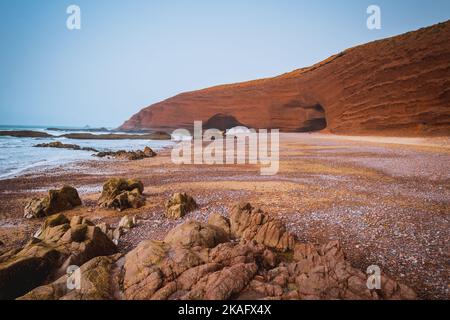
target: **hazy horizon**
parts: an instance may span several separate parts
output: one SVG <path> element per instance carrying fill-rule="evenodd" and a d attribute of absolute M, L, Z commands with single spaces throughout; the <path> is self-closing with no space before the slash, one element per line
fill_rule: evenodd
<path fill-rule="evenodd" d="M 40 1 L 22 0 L 18 1 L 1 1 L 0 6 L 0 39 L 2 43 L 0 54 L 0 126 L 12 126 L 117 127 L 142 108 L 180 93 L 222 84 L 239 82 L 278 75 L 319 62 L 347 48 L 414 30 L 448 20 L 450 16 L 450 1 L 434 1 L 432 7 L 427 1 L 377 1 L 353 0 L 342 3 L 323 1 L 312 3 L 305 1 L 229 1 L 225 3 L 168 1 L 160 2 L 134 1 Z M 366 27 L 367 7 L 372 4 L 380 5 L 382 15 L 382 30 L 370 30 Z M 66 9 L 71 3 L 81 7 L 81 30 L 67 30 L 66 25 Z"/>

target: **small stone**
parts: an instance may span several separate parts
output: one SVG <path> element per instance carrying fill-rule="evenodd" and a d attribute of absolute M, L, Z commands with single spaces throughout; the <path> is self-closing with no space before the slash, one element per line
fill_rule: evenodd
<path fill-rule="evenodd" d="M 115 229 L 114 228 L 113 235 L 113 240 L 117 240 L 117 242 L 120 238 L 124 233 L 124 232 L 123 228 L 119 227 Z"/>
<path fill-rule="evenodd" d="M 156 155 L 156 154 L 151 148 L 146 146 L 147 147 L 145 147 L 143 152 L 146 157 L 155 157 Z"/>
<path fill-rule="evenodd" d="M 109 229 L 106 234 L 107 234 L 108 238 L 112 240 L 114 240 L 114 229 Z"/>
<path fill-rule="evenodd" d="M 130 229 L 134 227 L 136 224 L 136 218 L 134 217 L 132 218 L 127 215 L 123 216 L 119 223 L 119 227 L 126 229 Z"/>
<path fill-rule="evenodd" d="M 98 225 L 97 226 L 103 233 L 108 234 L 108 233 L 110 229 L 110 228 L 109 224 L 108 224 L 104 222 L 102 223 L 101 223 Z"/>

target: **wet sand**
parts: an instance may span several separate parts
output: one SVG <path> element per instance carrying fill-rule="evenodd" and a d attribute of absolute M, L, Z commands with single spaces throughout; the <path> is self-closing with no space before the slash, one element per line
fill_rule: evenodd
<path fill-rule="evenodd" d="M 137 216 L 140 224 L 120 239 L 119 249 L 125 252 L 136 246 L 140 241 L 148 239 L 162 239 L 169 229 L 187 219 L 205 220 L 213 211 L 227 215 L 231 207 L 238 201 L 247 201 L 282 219 L 290 230 L 302 241 L 321 243 L 336 239 L 340 240 L 347 255 L 354 266 L 364 270 L 371 265 L 376 265 L 397 280 L 413 287 L 422 299 L 450 298 L 449 278 L 450 230 L 450 143 L 448 138 L 420 139 L 365 137 L 346 137 L 322 134 L 282 134 L 280 140 L 280 172 L 274 176 L 261 176 L 258 165 L 173 165 L 169 150 L 164 151 L 154 158 L 136 161 L 96 160 L 79 163 L 70 167 L 61 167 L 29 172 L 20 177 L 0 181 L 0 240 L 6 244 L 2 248 L 14 247 L 28 240 L 42 220 L 23 220 L 23 206 L 31 197 L 44 194 L 47 189 L 69 184 L 79 189 L 84 206 L 67 212 L 67 216 L 78 215 L 87 216 L 95 222 L 117 223 L 124 214 Z M 103 182 L 114 175 L 141 179 L 145 185 L 146 205 L 139 209 L 132 209 L 122 213 L 95 207 Z M 188 214 L 183 220 L 169 221 L 164 216 L 164 203 L 172 193 L 177 191 L 187 192 L 195 198 L 200 208 Z"/>

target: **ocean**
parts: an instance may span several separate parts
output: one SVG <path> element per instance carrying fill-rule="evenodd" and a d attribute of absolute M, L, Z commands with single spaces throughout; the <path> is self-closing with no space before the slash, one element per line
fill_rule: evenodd
<path fill-rule="evenodd" d="M 11 178 L 31 171 L 38 168 L 46 168 L 54 166 L 68 165 L 85 160 L 100 160 L 99 158 L 92 156 L 93 152 L 87 151 L 50 148 L 37 148 L 32 146 L 37 144 L 55 141 L 60 141 L 67 144 L 74 144 L 84 147 L 91 147 L 100 151 L 135 150 L 142 150 L 146 146 L 150 147 L 156 152 L 173 144 L 171 140 L 134 140 L 130 139 L 116 140 L 88 140 L 68 139 L 63 137 L 47 138 L 20 138 L 5 136 L 0 136 L 0 180 Z M 59 136 L 68 133 L 84 133 L 88 131 L 82 129 L 82 128 L 69 131 L 55 131 L 46 129 L 56 127 L 20 126 L 0 126 L 0 131 L 13 130 L 28 130 L 45 132 L 55 136 Z M 93 134 L 100 134 L 111 133 L 106 131 L 102 132 L 88 132 Z M 63 129 L 63 127 L 57 127 Z"/>

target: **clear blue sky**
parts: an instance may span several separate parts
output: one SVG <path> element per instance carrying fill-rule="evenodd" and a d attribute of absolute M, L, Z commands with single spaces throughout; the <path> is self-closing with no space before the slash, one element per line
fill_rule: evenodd
<path fill-rule="evenodd" d="M 233 0 L 222 1 L 72 0 L 0 0 L 0 124 L 21 125 L 117 126 L 143 107 L 182 92 L 225 83 L 242 81 L 279 74 L 310 65 L 344 49 L 373 40 L 391 36 L 450 19 L 450 0 L 421 1 L 417 0 L 333 0 L 297 1 Z M 366 8 L 371 4 L 378 4 L 382 10 L 382 30 L 371 31 L 366 28 Z M 70 31 L 66 28 L 66 8 L 71 4 L 80 5 L 82 12 L 82 30 Z"/>

